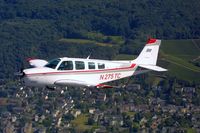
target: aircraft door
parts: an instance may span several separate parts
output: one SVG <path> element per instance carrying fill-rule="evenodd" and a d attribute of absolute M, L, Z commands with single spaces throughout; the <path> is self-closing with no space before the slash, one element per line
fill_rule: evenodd
<path fill-rule="evenodd" d="M 63 61 L 58 68 L 58 70 L 73 70 L 73 62 L 71 61 Z"/>

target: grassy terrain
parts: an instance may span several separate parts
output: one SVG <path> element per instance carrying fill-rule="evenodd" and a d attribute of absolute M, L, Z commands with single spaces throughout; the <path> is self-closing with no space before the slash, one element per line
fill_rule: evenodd
<path fill-rule="evenodd" d="M 96 125 L 96 123 L 93 125 L 87 125 L 88 119 L 88 114 L 82 114 L 80 115 L 71 122 L 71 123 L 75 128 L 77 132 L 84 132 L 85 130 L 89 130 L 93 129 L 93 130 L 99 127 Z"/>
<path fill-rule="evenodd" d="M 199 55 L 199 51 L 200 52 L 196 45 L 194 44 L 192 40 L 163 40 L 162 42 L 161 49 L 166 53 L 164 54 L 177 55 L 188 55 L 190 56 Z"/>
<path fill-rule="evenodd" d="M 197 131 L 195 129 L 189 128 L 185 131 L 188 133 L 197 133 Z"/>
<path fill-rule="evenodd" d="M 88 32 L 84 34 L 84 38 L 86 39 L 78 39 L 66 38 L 62 38 L 57 41 L 67 44 L 83 44 L 87 45 L 88 44 L 92 44 L 100 46 L 111 47 L 115 45 L 123 45 L 125 42 L 124 38 L 121 36 L 107 36 L 100 33 L 92 32 Z"/>
<path fill-rule="evenodd" d="M 157 76 L 157 75 L 150 73 L 148 78 L 147 81 L 147 82 L 153 86 L 159 85 L 157 84 L 162 80 L 164 79 L 162 78 Z"/>
<path fill-rule="evenodd" d="M 192 41 L 196 46 L 196 48 L 197 46 L 199 50 L 200 48 L 200 39 L 193 39 Z"/>
<path fill-rule="evenodd" d="M 165 67 L 169 70 L 168 71 L 167 73 L 171 76 L 174 76 L 178 78 L 179 79 L 186 80 L 191 82 L 194 81 L 200 83 L 200 68 L 192 64 L 190 61 L 199 57 L 200 55 L 200 50 L 197 43 L 200 43 L 200 41 L 199 40 L 164 40 L 163 42 L 162 40 L 161 50 L 160 55 L 161 53 L 161 59 L 162 61 L 167 62 L 168 65 Z"/>
<path fill-rule="evenodd" d="M 82 114 L 80 115 L 72 121 L 72 125 L 75 126 L 78 131 L 83 131 L 91 128 L 91 127 L 87 125 L 88 117 L 88 115 L 86 114 Z"/>
<path fill-rule="evenodd" d="M 170 55 L 164 55 L 164 59 L 162 60 L 164 60 L 171 63 L 179 66 L 192 71 L 195 72 L 199 73 L 200 72 L 200 68 L 196 66 L 195 66 L 192 64 L 188 62 L 190 61 L 176 56 Z"/>
<path fill-rule="evenodd" d="M 117 54 L 119 55 L 115 56 L 114 60 L 132 60 L 136 58 L 137 56 L 125 54 Z"/>
<path fill-rule="evenodd" d="M 84 44 L 82 45 L 87 44 L 92 44 L 100 46 L 112 47 L 114 45 L 110 43 L 103 43 L 92 40 L 84 39 L 72 39 L 62 38 L 64 39 L 60 39 L 59 42 L 65 43 L 68 44 L 66 43 L 75 44 Z"/>
<path fill-rule="evenodd" d="M 132 117 L 137 113 L 133 112 L 129 111 L 130 112 L 126 112 L 127 115 L 131 117 Z"/>
<path fill-rule="evenodd" d="M 124 44 L 125 41 L 123 37 L 121 36 L 108 36 L 101 34 L 103 33 L 95 32 L 88 32 L 84 34 L 84 37 L 90 40 L 94 40 L 100 42 L 108 42 L 114 44 Z"/>

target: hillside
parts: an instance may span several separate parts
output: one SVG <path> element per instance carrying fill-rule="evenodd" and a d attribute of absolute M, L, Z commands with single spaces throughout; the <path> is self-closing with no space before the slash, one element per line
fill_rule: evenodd
<path fill-rule="evenodd" d="M 69 133 L 80 132 L 86 133 L 99 132 L 118 132 L 122 133 L 137 132 L 180 132 L 195 133 L 200 132 L 200 43 L 200 0 L 0 0 L 0 119 L 0 132 L 45 132 L 50 133 L 58 132 Z M 35 58 L 50 60 L 61 57 L 86 58 L 90 55 L 90 59 L 121 60 L 132 60 L 138 57 L 148 38 L 158 38 L 162 40 L 157 65 L 169 70 L 166 72 L 158 72 L 152 71 L 144 74 L 132 76 L 132 77 L 114 81 L 108 84 L 112 86 L 117 86 L 112 89 L 96 89 L 92 87 L 59 86 L 54 88 L 52 86 L 42 87 L 27 87 L 22 84 L 20 79 L 23 75 L 14 76 L 14 73 L 30 67 L 26 59 Z M 101 75 L 101 77 L 106 77 L 106 75 Z"/>
<path fill-rule="evenodd" d="M 50 59 L 62 56 L 77 57 L 86 57 L 92 53 L 92 58 L 112 59 L 115 58 L 129 58 L 129 55 L 137 55 L 143 46 L 143 44 L 149 36 L 165 39 L 181 39 L 200 38 L 200 24 L 200 5 L 199 1 L 193 0 L 190 1 L 186 0 L 181 1 L 177 0 L 164 1 L 160 0 L 155 1 L 143 0 L 136 1 L 128 0 L 121 1 L 111 0 L 107 1 L 91 0 L 74 0 L 76 1 L 64 0 L 55 1 L 45 0 L 42 1 L 38 0 L 33 1 L 21 0 L 4 0 L 0 2 L 0 59 L 0 79 L 13 79 L 13 73 L 21 68 L 27 65 L 26 58 L 31 57 Z M 195 40 L 195 46 L 192 43 L 188 44 L 183 44 L 187 55 L 181 53 L 182 49 L 178 50 L 176 47 L 176 53 L 173 47 L 174 42 L 169 40 L 169 45 L 163 45 L 163 55 L 167 60 L 162 61 L 170 67 L 169 61 L 177 61 L 181 64 L 185 64 L 186 73 L 190 73 L 186 67 L 189 67 L 193 71 L 198 71 L 198 68 L 191 64 L 199 64 L 198 59 L 194 63 L 190 63 L 187 61 L 196 57 L 198 51 L 193 50 L 195 47 L 200 45 L 199 40 Z M 173 68 L 179 66 L 174 64 Z M 174 71 L 170 73 L 173 75 Z M 191 45 L 192 49 L 188 46 Z"/>

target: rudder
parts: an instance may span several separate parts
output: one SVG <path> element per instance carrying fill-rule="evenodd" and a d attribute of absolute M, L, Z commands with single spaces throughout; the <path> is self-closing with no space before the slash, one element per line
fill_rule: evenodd
<path fill-rule="evenodd" d="M 147 43 L 139 55 L 134 61 L 133 59 L 133 63 L 144 65 L 156 65 L 158 56 L 159 49 L 161 42 L 161 40 L 155 39 L 149 39 L 147 42 Z"/>

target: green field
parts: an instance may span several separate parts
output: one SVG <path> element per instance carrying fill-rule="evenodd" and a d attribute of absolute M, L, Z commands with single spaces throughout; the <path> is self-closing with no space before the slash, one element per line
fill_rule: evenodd
<path fill-rule="evenodd" d="M 199 55 L 200 51 L 200 49 L 194 44 L 192 40 L 164 40 L 162 41 L 161 50 L 162 50 L 166 53 L 164 54 L 177 55 L 175 56 L 180 55 L 187 55 L 191 56 L 195 55 Z M 198 42 L 197 39 L 196 42 Z"/>
<path fill-rule="evenodd" d="M 200 43 L 200 40 L 166 40 L 162 41 L 160 56 L 161 56 L 160 61 L 162 61 L 163 64 L 167 64 L 167 66 L 162 66 L 168 69 L 167 75 L 168 73 L 170 76 L 174 76 L 178 78 L 179 79 L 186 80 L 192 82 L 194 81 L 200 83 L 200 67 L 195 66 L 195 65 L 190 62 L 191 61 L 199 57 L 200 55 L 200 50 L 199 48 L 200 44 L 196 44 L 199 43 Z"/>
<path fill-rule="evenodd" d="M 106 43 L 98 42 L 93 40 L 83 39 L 71 39 L 63 38 L 58 41 L 66 44 L 84 44 L 82 45 L 92 44 L 100 46 L 112 47 L 114 45 L 110 43 Z"/>
<path fill-rule="evenodd" d="M 126 54 L 119 54 L 113 59 L 116 60 L 132 60 L 136 58 L 137 56 Z"/>
<path fill-rule="evenodd" d="M 88 114 L 82 114 L 80 115 L 71 122 L 71 123 L 75 128 L 77 132 L 83 132 L 87 130 L 93 130 L 99 127 L 96 123 L 92 125 L 89 125 L 87 124 L 88 120 Z"/>
<path fill-rule="evenodd" d="M 91 128 L 91 126 L 87 125 L 88 117 L 88 115 L 87 114 L 82 114 L 80 115 L 71 122 L 73 126 L 75 126 L 78 131 L 84 131 Z"/>

